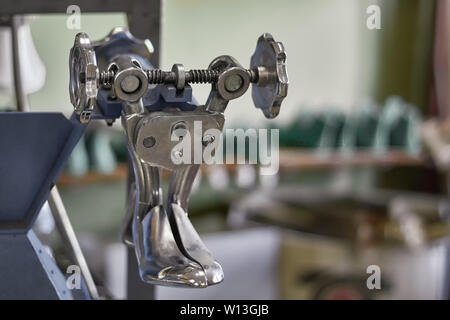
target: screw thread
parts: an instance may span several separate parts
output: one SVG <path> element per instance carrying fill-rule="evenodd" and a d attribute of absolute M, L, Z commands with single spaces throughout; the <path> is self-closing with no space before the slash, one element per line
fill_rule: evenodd
<path fill-rule="evenodd" d="M 150 85 L 151 84 L 161 84 L 165 82 L 165 72 L 159 69 L 152 69 L 150 70 L 146 70 L 147 76 Z"/>
<path fill-rule="evenodd" d="M 219 74 L 219 72 L 215 70 L 205 69 L 202 70 L 196 69 L 192 70 L 191 70 L 186 73 L 186 82 L 193 83 L 211 83 L 217 81 Z"/>
<path fill-rule="evenodd" d="M 186 83 L 196 83 L 200 84 L 207 83 L 212 83 L 217 81 L 219 76 L 219 71 L 210 69 L 193 69 L 185 73 L 185 79 Z M 158 69 L 145 70 L 148 80 L 149 84 L 163 84 L 174 83 L 176 79 L 176 76 L 174 72 L 166 72 Z M 99 83 L 104 86 L 109 87 L 114 83 L 115 72 L 110 70 L 111 71 L 101 71 L 99 78 Z M 249 74 L 252 82 L 256 82 L 258 77 L 256 72 L 252 70 L 246 70 Z"/>
<path fill-rule="evenodd" d="M 100 74 L 99 81 L 101 85 L 106 86 L 112 86 L 113 82 L 114 82 L 115 72 L 110 70 L 111 71 L 102 71 Z"/>

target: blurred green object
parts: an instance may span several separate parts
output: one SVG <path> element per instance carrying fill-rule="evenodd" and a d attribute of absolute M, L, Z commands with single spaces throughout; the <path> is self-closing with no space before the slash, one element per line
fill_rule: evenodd
<path fill-rule="evenodd" d="M 280 146 L 288 147 L 309 148 L 317 148 L 319 144 L 325 125 L 325 120 L 322 115 L 315 112 L 305 111 L 300 113 L 290 126 L 280 129 Z"/>
<path fill-rule="evenodd" d="M 396 96 L 387 99 L 383 110 L 380 117 L 375 139 L 374 151 L 377 153 L 382 153 L 386 152 L 390 149 L 400 149 L 412 155 L 416 155 L 421 151 L 420 132 L 422 119 L 418 110 L 415 106 L 408 104 L 401 98 Z"/>
<path fill-rule="evenodd" d="M 358 149 L 368 149 L 373 147 L 376 131 L 378 124 L 379 113 L 377 107 L 372 104 L 360 105 L 355 112 L 347 115 L 342 134 L 342 138 L 339 144 L 340 151 L 346 153 L 351 153 Z"/>
<path fill-rule="evenodd" d="M 375 136 L 378 124 L 379 116 L 379 111 L 376 106 L 372 105 L 366 105 L 359 108 L 355 115 L 356 129 L 355 135 L 356 139 L 355 144 L 357 148 L 369 148 L 373 146 L 375 140 Z"/>
<path fill-rule="evenodd" d="M 127 158 L 127 150 L 124 136 L 121 132 L 113 130 L 99 129 L 96 128 L 86 133 L 77 145 L 69 159 L 66 169 L 67 173 L 74 176 L 82 176 L 93 170 L 105 175 L 112 174 L 117 168 L 118 162 L 126 162 Z"/>
<path fill-rule="evenodd" d="M 328 153 L 335 150 L 342 141 L 342 137 L 346 120 L 346 116 L 335 108 L 327 108 L 323 114 L 324 122 L 324 127 L 320 139 L 318 147 L 319 148 L 318 152 L 324 154 Z"/>
<path fill-rule="evenodd" d="M 355 112 L 349 113 L 344 113 L 337 108 L 326 108 L 322 111 L 303 111 L 288 125 L 280 129 L 280 147 L 316 149 L 319 155 L 325 155 L 337 151 L 350 154 L 360 150 L 371 150 L 379 154 L 385 153 L 393 149 L 404 151 L 412 155 L 417 155 L 421 152 L 420 134 L 422 118 L 417 107 L 404 101 L 401 97 L 393 96 L 386 100 L 385 106 L 379 107 L 374 104 L 359 105 Z"/>
<path fill-rule="evenodd" d="M 68 161 L 66 166 L 66 170 L 70 175 L 77 176 L 82 176 L 88 173 L 90 165 L 89 164 L 89 158 L 87 148 L 86 149 L 85 137 L 83 136 L 79 141 L 73 151 Z"/>
<path fill-rule="evenodd" d="M 93 169 L 98 172 L 104 174 L 112 174 L 116 170 L 117 166 L 117 160 L 110 143 L 111 139 L 111 135 L 108 131 L 102 130 L 96 130 L 92 135 L 91 140 L 89 146 L 89 152 Z"/>
<path fill-rule="evenodd" d="M 110 145 L 116 157 L 117 161 L 123 163 L 127 162 L 128 156 L 128 152 L 126 143 L 126 139 L 125 135 L 121 132 L 118 131 L 113 134 L 111 134 L 110 139 Z"/>

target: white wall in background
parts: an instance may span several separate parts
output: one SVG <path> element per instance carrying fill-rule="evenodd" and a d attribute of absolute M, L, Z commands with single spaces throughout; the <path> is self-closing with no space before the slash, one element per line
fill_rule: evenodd
<path fill-rule="evenodd" d="M 269 32 L 284 43 L 288 54 L 288 68 L 290 79 L 289 93 L 278 119 L 280 123 L 288 122 L 301 106 L 318 106 L 329 105 L 347 109 L 369 94 L 376 31 L 368 31 L 366 27 L 366 6 L 376 0 L 286 0 L 272 1 L 250 0 L 171 0 L 164 3 L 164 23 L 162 33 L 162 66 L 168 70 L 173 63 L 182 63 L 188 68 L 207 67 L 212 59 L 221 54 L 231 54 L 247 68 L 258 37 L 262 32 Z M 32 22 L 32 33 L 36 47 L 47 69 L 47 82 L 44 88 L 31 96 L 32 109 L 36 111 L 62 111 L 68 115 L 72 110 L 68 93 L 68 54 L 77 30 L 66 29 L 66 15 L 44 15 Z M 266 121 L 261 111 L 255 110 L 249 92 L 243 97 L 230 103 L 226 113 L 228 126 L 243 125 L 264 125 Z M 103 37 L 115 26 L 127 25 L 124 14 L 104 15 L 81 14 L 81 31 L 88 32 L 93 40 Z M 200 102 L 204 102 L 210 89 L 208 85 L 194 85 L 195 94 Z M 0 105 L 8 104 L 4 97 L 0 97 Z"/>
<path fill-rule="evenodd" d="M 367 95 L 369 91 L 374 43 L 376 31 L 368 32 L 366 25 L 366 9 L 369 1 L 353 0 L 288 0 L 272 1 L 250 0 L 196 0 L 192 1 L 180 0 L 165 1 L 165 22 L 163 30 L 162 63 L 165 68 L 170 68 L 172 63 L 184 63 L 187 68 L 206 67 L 213 58 L 224 53 L 232 55 L 245 67 L 249 67 L 250 57 L 255 48 L 257 38 L 264 32 L 270 32 L 276 39 L 284 43 L 288 56 L 288 69 L 290 80 L 289 92 L 277 121 L 288 122 L 302 105 L 310 106 L 329 105 L 347 109 Z M 226 112 L 228 125 L 249 124 L 262 125 L 265 121 L 263 114 L 254 108 L 249 91 L 245 96 L 230 103 Z M 194 89 L 200 102 L 205 101 L 209 91 L 209 86 L 196 85 Z"/>

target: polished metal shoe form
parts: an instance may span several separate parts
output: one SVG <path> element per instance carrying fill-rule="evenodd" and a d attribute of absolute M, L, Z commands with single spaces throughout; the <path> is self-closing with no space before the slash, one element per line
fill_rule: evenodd
<path fill-rule="evenodd" d="M 278 116 L 282 100 L 287 96 L 288 81 L 285 50 L 281 42 L 276 42 L 270 34 L 263 34 L 258 40 L 256 50 L 252 57 L 250 69 L 245 69 L 231 56 L 221 56 L 213 60 L 207 69 L 185 71 L 183 65 L 175 64 L 170 72 L 154 69 L 149 62 L 152 46 L 148 40 L 142 41 L 135 38 L 126 30 L 114 29 L 108 36 L 93 44 L 86 33 L 78 33 L 70 54 L 70 95 L 78 121 L 86 123 L 94 119 L 105 119 L 109 125 L 120 116 L 126 134 L 129 156 L 133 168 L 128 194 L 127 211 L 121 234 L 122 241 L 130 247 L 134 247 L 142 280 L 152 284 L 186 287 L 207 287 L 221 282 L 224 277 L 222 268 L 202 241 L 188 217 L 188 205 L 193 183 L 202 163 L 205 150 L 214 155 L 224 123 L 224 112 L 229 101 L 243 95 L 252 83 L 252 97 L 256 107 L 261 109 L 268 119 Z M 204 106 L 193 103 L 191 83 L 211 83 L 212 89 Z M 160 169 L 170 170 L 172 175 L 167 197 L 163 199 L 160 183 Z M 194 141 L 200 141 L 200 147 L 196 147 Z M 183 149 L 180 145 L 189 146 Z"/>

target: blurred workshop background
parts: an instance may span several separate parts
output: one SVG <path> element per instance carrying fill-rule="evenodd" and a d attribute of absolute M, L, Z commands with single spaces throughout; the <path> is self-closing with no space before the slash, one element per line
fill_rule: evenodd
<path fill-rule="evenodd" d="M 155 287 L 154 299 L 398 299 L 450 299 L 450 183 L 448 172 L 450 165 L 450 0 L 281 0 L 277 1 L 239 0 L 173 0 L 164 2 L 162 32 L 161 67 L 168 70 L 173 63 L 183 63 L 187 69 L 206 67 L 217 55 L 230 54 L 247 67 L 259 34 L 269 32 L 283 43 L 288 54 L 289 92 L 278 118 L 271 122 L 254 109 L 250 94 L 230 104 L 226 112 L 227 128 L 275 128 L 280 130 L 280 170 L 275 176 L 261 176 L 255 165 L 216 165 L 202 168 L 190 205 L 189 217 L 225 270 L 225 279 L 222 284 L 202 290 Z M 125 210 L 127 163 L 125 139 L 119 122 L 111 126 L 97 122 L 91 124 L 86 135 L 76 148 L 58 184 L 60 192 L 95 279 L 110 298 L 126 298 L 126 248 L 117 240 Z M 80 31 L 66 29 L 66 15 L 35 15 L 29 18 L 31 34 L 38 54 L 46 69 L 46 80 L 42 89 L 30 95 L 31 111 L 62 111 L 68 117 L 72 111 L 68 89 L 69 76 L 68 58 L 75 34 Z M 127 25 L 126 16 L 121 14 L 81 14 L 81 27 L 93 40 L 102 38 L 114 27 Z M 51 217 L 43 211 L 35 228 L 42 235 L 53 239 Z M 381 29 L 368 29 L 369 5 L 378 5 L 381 10 Z M 373 264 L 381 269 L 381 289 L 372 290 L 366 285 Z M 206 101 L 210 86 L 194 85 L 194 94 L 200 103 Z M 14 104 L 12 96 L 4 91 L 0 94 L 0 108 L 5 109 Z M 64 252 L 54 254 L 64 266 Z"/>

